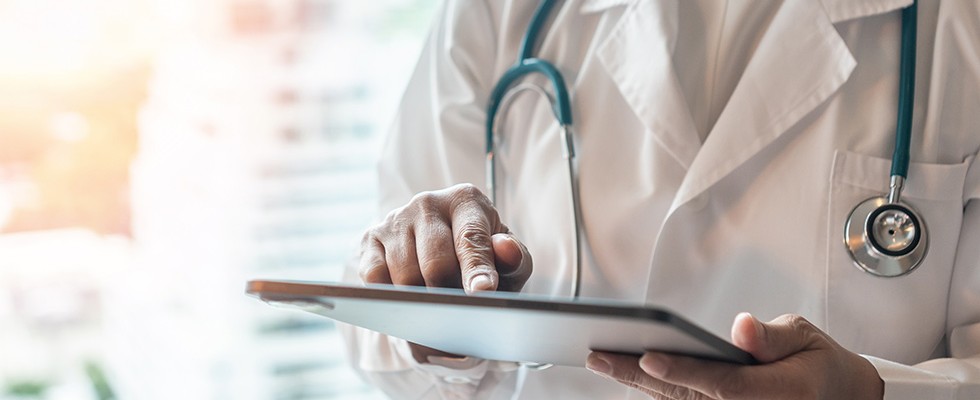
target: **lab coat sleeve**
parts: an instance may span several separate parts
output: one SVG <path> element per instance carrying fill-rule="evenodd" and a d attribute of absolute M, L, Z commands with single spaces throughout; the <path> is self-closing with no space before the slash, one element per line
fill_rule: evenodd
<path fill-rule="evenodd" d="M 391 131 L 383 148 L 379 163 L 380 215 L 407 204 L 413 195 L 422 191 L 444 188 L 459 183 L 469 182 L 482 187 L 485 108 L 493 80 L 496 46 L 496 31 L 490 5 L 483 0 L 448 0 L 437 14 L 435 22 L 402 100 Z M 469 358 L 463 359 L 434 358 L 428 363 L 417 363 L 405 341 L 352 326 L 341 326 L 341 332 L 347 346 L 349 360 L 361 377 L 393 398 L 416 399 L 465 398 L 498 399 L 511 398 L 516 391 L 519 371 L 514 364 Z M 358 281 L 355 262 L 346 269 L 345 280 Z"/>
<path fill-rule="evenodd" d="M 962 228 L 950 289 L 948 308 L 948 358 L 934 359 L 912 366 L 908 366 L 872 357 L 867 357 L 877 369 L 885 384 L 885 400 L 939 399 L 973 400 L 980 399 L 980 164 L 975 157 L 967 177 L 964 193 L 966 203 Z"/>

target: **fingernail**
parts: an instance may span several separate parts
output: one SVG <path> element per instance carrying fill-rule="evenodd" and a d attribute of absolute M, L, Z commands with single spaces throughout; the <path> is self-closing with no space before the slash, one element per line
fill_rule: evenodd
<path fill-rule="evenodd" d="M 487 274 L 478 274 L 471 277 L 467 286 L 470 291 L 484 291 L 492 289 L 492 282 L 490 278 Z"/>
<path fill-rule="evenodd" d="M 655 377 L 663 377 L 666 373 L 669 361 L 665 355 L 657 353 L 646 353 L 641 357 L 640 362 L 641 369 L 642 369 L 649 374 Z"/>
<path fill-rule="evenodd" d="M 611 373 L 611 367 L 609 363 L 605 360 L 598 356 L 592 356 L 587 359 L 586 368 L 595 373 L 600 375 L 609 376 Z"/>

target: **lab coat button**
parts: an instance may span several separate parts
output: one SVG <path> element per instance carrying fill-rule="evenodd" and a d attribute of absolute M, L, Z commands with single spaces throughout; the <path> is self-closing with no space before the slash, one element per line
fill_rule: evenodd
<path fill-rule="evenodd" d="M 472 379 L 464 376 L 446 376 L 442 378 L 446 383 L 453 384 L 468 384 L 472 382 Z"/>

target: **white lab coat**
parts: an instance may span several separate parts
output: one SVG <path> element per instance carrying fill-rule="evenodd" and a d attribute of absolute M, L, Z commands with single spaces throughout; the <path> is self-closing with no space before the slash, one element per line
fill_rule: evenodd
<path fill-rule="evenodd" d="M 980 146 L 980 5 L 974 0 L 920 1 L 917 85 L 910 170 L 904 199 L 921 213 L 931 236 L 927 257 L 917 271 L 899 278 L 876 278 L 855 268 L 843 246 L 843 224 L 852 208 L 866 198 L 886 192 L 895 127 L 900 29 L 899 10 L 912 0 L 785 0 L 766 28 L 734 91 L 703 144 L 694 127 L 670 61 L 685 51 L 674 47 L 677 18 L 670 13 L 677 0 L 569 0 L 558 10 L 538 54 L 559 66 L 571 88 L 586 243 L 582 296 L 648 301 L 673 309 L 726 339 L 735 314 L 746 310 L 765 320 L 786 313 L 800 313 L 845 346 L 871 360 L 884 380 L 887 399 L 980 399 L 980 166 L 974 161 Z M 406 203 L 414 193 L 464 182 L 484 185 L 484 125 L 488 93 L 513 60 L 537 0 L 449 0 L 440 13 L 408 89 L 380 162 L 382 214 Z M 506 120 L 501 151 L 501 208 L 504 220 L 527 245 L 536 263 L 525 292 L 567 294 L 572 265 L 571 206 L 554 117 L 545 102 L 527 95 L 516 102 Z M 352 364 L 368 379 L 396 398 L 473 397 L 539 399 L 549 398 L 638 399 L 642 395 L 580 369 L 557 367 L 540 372 L 508 369 L 510 364 L 473 360 L 462 366 L 417 365 L 408 355 L 404 342 L 361 330 L 346 328 Z"/>

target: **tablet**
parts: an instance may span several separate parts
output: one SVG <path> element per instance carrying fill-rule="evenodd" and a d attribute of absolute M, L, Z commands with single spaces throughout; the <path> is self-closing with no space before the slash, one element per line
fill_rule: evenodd
<path fill-rule="evenodd" d="M 255 280 L 248 282 L 246 292 L 274 305 L 297 308 L 343 322 L 451 353 L 496 360 L 575 366 L 584 366 L 588 353 L 593 350 L 638 355 L 651 350 L 741 364 L 755 364 L 753 357 L 735 346 L 665 309 L 617 301 L 583 298 L 558 300 L 542 296 L 497 292 L 483 292 L 467 295 L 463 290 L 382 285 L 354 285 L 341 283 Z"/>

